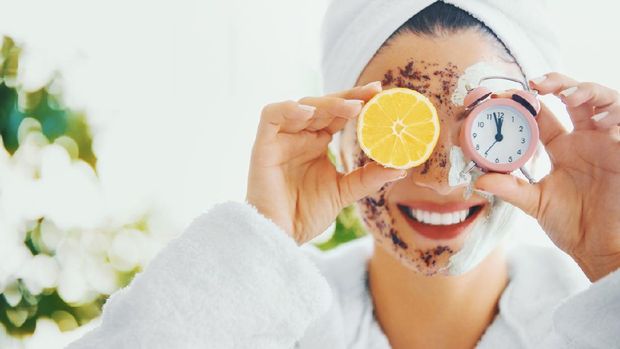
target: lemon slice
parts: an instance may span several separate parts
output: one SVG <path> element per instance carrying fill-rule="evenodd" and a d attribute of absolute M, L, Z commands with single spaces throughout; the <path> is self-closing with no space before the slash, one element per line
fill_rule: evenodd
<path fill-rule="evenodd" d="M 359 116 L 357 128 L 357 135 L 359 144 L 367 156 L 386 167 L 401 169 L 406 169 L 417 166 L 425 162 L 430 156 L 438 140 L 440 129 L 437 113 L 435 108 L 428 98 L 416 91 L 405 88 L 392 88 L 379 93 L 366 103 Z"/>

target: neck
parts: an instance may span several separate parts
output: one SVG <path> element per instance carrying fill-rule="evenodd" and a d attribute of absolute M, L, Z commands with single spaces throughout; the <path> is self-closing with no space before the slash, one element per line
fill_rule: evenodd
<path fill-rule="evenodd" d="M 454 348 L 474 347 L 495 316 L 499 299 L 508 281 L 506 260 L 500 247 L 495 250 L 473 270 L 465 274 L 457 276 L 425 276 L 408 268 L 383 248 L 377 246 L 370 261 L 369 270 L 369 283 L 377 319 L 390 341 L 393 348 L 431 347 Z"/>

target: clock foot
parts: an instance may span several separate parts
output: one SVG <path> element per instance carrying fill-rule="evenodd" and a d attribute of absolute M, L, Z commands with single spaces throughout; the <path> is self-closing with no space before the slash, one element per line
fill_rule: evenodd
<path fill-rule="evenodd" d="M 476 167 L 476 165 L 474 161 L 470 161 L 465 167 L 459 174 L 460 177 L 464 177 Z"/>
<path fill-rule="evenodd" d="M 526 167 L 521 167 L 519 168 L 521 172 L 526 178 L 529 182 L 531 184 L 537 183 L 536 182 L 529 172 L 524 168 Z"/>

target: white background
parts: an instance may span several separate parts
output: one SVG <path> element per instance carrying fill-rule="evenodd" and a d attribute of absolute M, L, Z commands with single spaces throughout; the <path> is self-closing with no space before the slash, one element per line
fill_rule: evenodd
<path fill-rule="evenodd" d="M 61 0 L 57 1 L 3 0 L 0 9 L 0 33 L 11 35 L 26 47 L 24 69 L 26 86 L 36 87 L 57 69 L 63 73 L 66 101 L 71 106 L 88 110 L 96 137 L 95 150 L 99 158 L 99 171 L 111 204 L 121 213 L 155 207 L 180 230 L 194 217 L 215 203 L 227 200 L 243 200 L 250 151 L 261 107 L 271 101 L 294 99 L 320 92 L 319 57 L 319 26 L 327 0 L 197 1 L 105 1 Z M 610 0 L 585 2 L 549 1 L 560 37 L 564 43 L 565 72 L 581 80 L 595 81 L 620 89 L 620 44 L 617 27 L 620 4 Z"/>

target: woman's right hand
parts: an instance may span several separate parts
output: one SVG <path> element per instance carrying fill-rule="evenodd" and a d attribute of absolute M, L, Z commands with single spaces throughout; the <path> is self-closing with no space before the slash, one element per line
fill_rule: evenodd
<path fill-rule="evenodd" d="M 374 161 L 347 174 L 339 173 L 328 158 L 327 148 L 333 134 L 341 130 L 349 120 L 354 119 L 360 112 L 364 103 L 381 91 L 380 81 L 338 93 L 321 97 L 306 97 L 297 102 L 287 101 L 267 105 L 263 110 L 251 156 L 246 201 L 288 233 L 300 244 L 308 241 L 324 231 L 335 219 L 341 209 L 362 198 L 377 191 L 387 182 L 405 177 L 406 171 L 382 167 Z"/>

